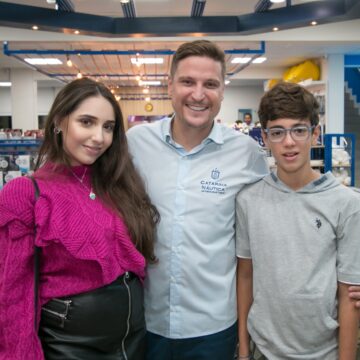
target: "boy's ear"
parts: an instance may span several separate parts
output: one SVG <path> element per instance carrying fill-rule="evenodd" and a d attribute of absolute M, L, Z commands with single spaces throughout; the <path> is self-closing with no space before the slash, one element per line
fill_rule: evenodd
<path fill-rule="evenodd" d="M 320 125 L 317 125 L 314 129 L 312 134 L 311 143 L 313 146 L 317 145 L 317 141 L 319 137 L 321 132 Z"/>
<path fill-rule="evenodd" d="M 270 147 L 268 145 L 267 137 L 267 134 L 265 133 L 263 129 L 261 129 L 261 133 L 263 141 L 266 147 Z"/>

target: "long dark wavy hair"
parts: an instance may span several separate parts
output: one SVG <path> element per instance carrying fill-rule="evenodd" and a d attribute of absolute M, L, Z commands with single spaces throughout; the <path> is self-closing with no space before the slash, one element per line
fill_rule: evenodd
<path fill-rule="evenodd" d="M 154 243 L 155 229 L 160 217 L 158 211 L 152 204 L 140 176 L 136 170 L 130 158 L 121 110 L 118 103 L 109 89 L 103 84 L 87 78 L 81 78 L 73 81 L 62 88 L 56 97 L 46 121 L 44 138 L 36 165 L 36 170 L 44 163 L 49 162 L 70 167 L 70 159 L 63 147 L 62 137 L 54 130 L 75 111 L 84 100 L 90 97 L 103 96 L 111 105 L 115 115 L 115 125 L 112 144 L 91 166 L 91 183 L 95 192 L 105 203 L 118 212 L 126 224 L 132 240 L 136 247 L 150 263 L 155 261 L 154 250 Z"/>

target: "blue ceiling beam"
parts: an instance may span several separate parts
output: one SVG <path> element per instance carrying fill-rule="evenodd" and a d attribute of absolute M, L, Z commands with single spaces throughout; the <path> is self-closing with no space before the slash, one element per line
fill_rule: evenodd
<path fill-rule="evenodd" d="M 234 35 L 239 34 L 246 35 L 271 31 L 273 26 L 285 29 L 307 26 L 309 22 L 315 20 L 320 24 L 349 20 L 360 18 L 360 0 L 320 0 L 286 7 L 278 8 L 265 12 L 248 14 L 237 16 L 164 17 L 130 18 L 118 18 L 70 12 L 60 12 L 52 9 L 9 3 L 0 1 L 0 26 L 5 26 L 30 29 L 35 23 L 41 30 L 61 32 L 69 32 L 69 30 L 78 30 L 85 35 L 93 35 L 110 37 L 141 36 L 185 36 L 200 33 L 204 35 Z"/>
<path fill-rule="evenodd" d="M 89 50 L 73 49 L 69 50 L 57 49 L 46 50 L 30 49 L 10 49 L 8 43 L 4 41 L 3 48 L 3 53 L 8 56 L 31 55 L 95 55 L 138 55 L 162 55 L 169 56 L 174 54 L 176 52 L 173 50 Z M 234 55 L 246 54 L 250 54 L 261 55 L 265 53 L 265 42 L 261 40 L 259 49 L 238 49 L 224 50 L 225 54 Z"/>

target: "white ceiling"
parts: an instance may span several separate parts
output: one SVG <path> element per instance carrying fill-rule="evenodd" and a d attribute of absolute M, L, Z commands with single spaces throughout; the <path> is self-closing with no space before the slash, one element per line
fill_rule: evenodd
<path fill-rule="evenodd" d="M 260 41 L 265 41 L 265 54 L 267 61 L 262 64 L 251 64 L 230 78 L 233 84 L 248 86 L 252 84 L 258 84 L 268 79 L 281 77 L 286 68 L 297 64 L 307 59 L 318 59 L 334 53 L 343 54 L 360 54 L 360 19 L 348 21 L 252 35 L 231 35 L 207 36 L 206 38 L 216 41 L 225 50 L 233 49 L 260 48 Z M 193 37 L 155 37 L 145 38 L 104 37 L 80 35 L 43 31 L 36 31 L 6 27 L 0 27 L 0 41 L 9 41 L 9 49 L 57 49 L 126 50 L 147 49 L 151 50 L 166 49 L 175 50 L 178 45 L 184 41 L 193 40 Z M 134 0 L 137 17 L 150 17 L 189 16 L 191 8 L 192 0 Z M 130 65 L 129 56 L 106 56 L 97 57 L 73 57 L 75 64 L 83 72 L 99 72 L 104 71 L 114 73 L 136 73 L 140 69 Z M 239 15 L 253 13 L 257 0 L 207 0 L 203 16 L 220 16 Z M 122 13 L 119 0 L 72 0 L 76 12 L 99 15 L 121 17 Z M 6 76 L 8 69 L 26 67 L 23 63 L 13 58 L 0 54 L 0 79 Z M 52 8 L 55 6 L 46 3 L 46 0 L 9 0 L 5 2 Z M 144 73 L 167 73 L 171 57 L 167 57 L 162 68 L 147 67 L 141 70 Z M 292 5 L 310 2 L 303 0 L 292 0 Z M 232 71 L 235 67 L 228 62 L 228 71 Z M 59 71 L 64 72 L 70 70 L 63 66 Z M 67 60 L 64 55 L 61 60 Z M 232 56 L 227 56 L 229 61 Z"/>

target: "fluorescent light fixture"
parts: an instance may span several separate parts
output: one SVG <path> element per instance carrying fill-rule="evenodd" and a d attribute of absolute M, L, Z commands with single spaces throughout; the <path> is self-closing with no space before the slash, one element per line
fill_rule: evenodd
<path fill-rule="evenodd" d="M 125 4 L 130 2 L 130 0 L 120 0 L 120 3 Z"/>
<path fill-rule="evenodd" d="M 286 0 L 269 0 L 273 3 L 281 3 L 285 1 Z"/>
<path fill-rule="evenodd" d="M 0 82 L 0 87 L 11 87 L 11 82 Z"/>
<path fill-rule="evenodd" d="M 268 59 L 265 57 L 259 57 L 255 59 L 251 62 L 254 63 L 262 63 Z"/>
<path fill-rule="evenodd" d="M 139 64 L 163 64 L 164 60 L 163 58 L 131 58 L 131 63 L 134 64 L 138 65 Z"/>
<path fill-rule="evenodd" d="M 161 81 L 154 81 L 156 80 L 150 81 L 144 81 L 140 80 L 139 83 L 140 86 L 145 85 L 161 85 Z"/>
<path fill-rule="evenodd" d="M 248 62 L 252 59 L 249 57 L 237 57 L 233 59 L 232 59 L 231 63 L 238 64 L 238 63 L 243 64 L 249 63 Z"/>
<path fill-rule="evenodd" d="M 55 58 L 25 58 L 24 61 L 32 65 L 59 65 L 63 63 L 59 60 L 60 59 Z"/>

